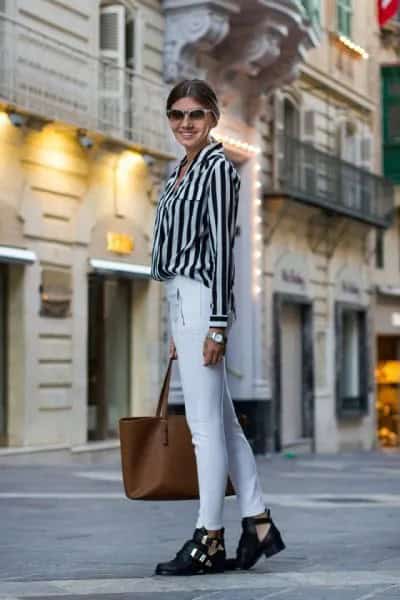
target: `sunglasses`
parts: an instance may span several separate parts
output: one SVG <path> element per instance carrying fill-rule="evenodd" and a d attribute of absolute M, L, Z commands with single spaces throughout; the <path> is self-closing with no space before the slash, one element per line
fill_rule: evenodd
<path fill-rule="evenodd" d="M 185 111 L 174 109 L 170 109 L 166 111 L 167 116 L 169 120 L 175 122 L 182 121 L 186 114 L 190 120 L 197 121 L 205 120 L 207 113 L 211 113 L 215 114 L 213 110 L 209 109 L 198 108 L 198 109 L 187 110 Z"/>

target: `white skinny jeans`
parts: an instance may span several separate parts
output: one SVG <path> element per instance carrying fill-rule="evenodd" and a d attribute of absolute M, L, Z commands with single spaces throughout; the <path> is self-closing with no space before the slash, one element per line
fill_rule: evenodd
<path fill-rule="evenodd" d="M 265 508 L 253 453 L 237 419 L 228 386 L 226 371 L 225 358 L 215 365 L 204 366 L 203 349 L 204 339 L 209 327 L 208 323 L 211 309 L 211 290 L 202 283 L 187 277 L 178 275 L 171 279 L 164 281 L 169 310 L 172 335 L 177 349 L 178 363 L 183 391 L 187 421 L 192 435 L 196 458 L 199 484 L 200 500 L 199 512 L 196 527 L 204 527 L 209 530 L 217 530 L 223 527 L 223 508 L 228 472 L 235 489 L 242 517 L 253 516 L 263 512 Z M 228 332 L 232 324 L 229 320 Z"/>

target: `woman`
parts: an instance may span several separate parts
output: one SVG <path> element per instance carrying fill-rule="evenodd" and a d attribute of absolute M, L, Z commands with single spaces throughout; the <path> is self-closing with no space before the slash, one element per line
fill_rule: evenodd
<path fill-rule="evenodd" d="M 156 575 L 190 575 L 200 573 L 221 572 L 227 567 L 222 520 L 223 505 L 228 473 L 234 485 L 241 512 L 243 530 L 238 546 L 235 567 L 245 569 L 252 567 L 262 554 L 270 557 L 285 547 L 264 503 L 253 454 L 236 417 L 227 382 L 224 354 L 230 328 L 236 316 L 233 289 L 235 270 L 233 254 L 240 182 L 237 171 L 225 156 L 222 144 L 210 136 L 211 130 L 217 125 L 220 113 L 215 93 L 206 82 L 199 80 L 186 80 L 174 87 L 167 100 L 167 115 L 173 134 L 186 153 L 169 178 L 159 202 L 155 219 L 151 274 L 152 278 L 164 282 L 168 302 L 172 336 L 170 343 L 170 357 L 178 359 L 187 419 L 195 449 L 199 486 L 200 504 L 196 528 L 192 538 L 186 542 L 171 561 L 156 565 Z"/>

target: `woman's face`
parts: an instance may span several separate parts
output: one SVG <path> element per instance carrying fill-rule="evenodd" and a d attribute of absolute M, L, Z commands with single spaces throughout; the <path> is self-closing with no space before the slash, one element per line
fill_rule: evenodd
<path fill-rule="evenodd" d="M 177 141 L 185 148 L 186 152 L 192 152 L 201 147 L 207 144 L 207 139 L 212 128 L 216 126 L 216 119 L 212 113 L 207 112 L 203 119 L 190 119 L 186 113 L 182 120 L 178 121 L 170 120 L 170 126 Z M 187 111 L 197 109 L 204 109 L 203 105 L 195 99 L 191 97 L 187 97 L 179 99 L 170 108 L 174 110 Z"/>

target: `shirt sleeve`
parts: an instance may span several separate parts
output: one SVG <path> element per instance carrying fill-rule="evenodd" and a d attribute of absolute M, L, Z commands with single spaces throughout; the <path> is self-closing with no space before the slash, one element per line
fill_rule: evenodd
<path fill-rule="evenodd" d="M 212 295 L 212 308 L 209 323 L 209 327 L 227 327 L 231 280 L 231 274 L 233 270 L 233 249 L 236 223 L 237 207 L 237 196 L 238 190 L 235 186 L 233 166 L 227 161 L 223 160 L 217 162 L 211 175 L 208 196 L 208 208 L 210 231 L 210 246 L 213 265 L 213 272 L 211 285 Z"/>

